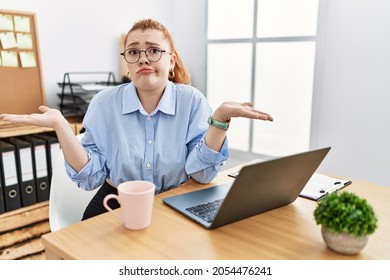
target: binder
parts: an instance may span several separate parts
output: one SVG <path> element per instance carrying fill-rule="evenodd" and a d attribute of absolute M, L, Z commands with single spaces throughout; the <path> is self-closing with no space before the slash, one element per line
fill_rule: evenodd
<path fill-rule="evenodd" d="M 35 176 L 36 189 L 37 197 L 37 202 L 45 201 L 49 199 L 50 189 L 47 164 L 46 142 L 39 138 L 29 135 L 21 136 L 20 138 L 29 142 L 32 144 L 33 154 L 33 168 Z"/>
<path fill-rule="evenodd" d="M 3 193 L 5 205 L 5 212 L 15 210 L 21 207 L 21 202 L 19 189 L 19 185 L 17 173 L 17 169 L 15 151 L 15 147 L 7 142 L 0 141 L 0 170 L 2 179 Z"/>
<path fill-rule="evenodd" d="M 57 159 L 58 153 L 60 150 L 60 145 L 56 136 L 54 136 L 47 134 L 35 134 L 34 136 L 41 139 L 45 140 L 46 144 L 47 160 L 48 173 L 49 179 L 50 184 L 51 182 L 52 175 L 53 171 L 53 168 L 55 164 Z"/>
<path fill-rule="evenodd" d="M 3 189 L 2 176 L 0 171 L 0 214 L 4 213 L 5 211 L 5 207 L 4 194 Z"/>
<path fill-rule="evenodd" d="M 16 161 L 18 178 L 20 189 L 21 202 L 23 207 L 31 205 L 37 202 L 36 186 L 34 176 L 32 152 L 32 147 L 31 143 L 23 140 L 16 137 L 11 137 L 5 140 L 15 146 Z"/>

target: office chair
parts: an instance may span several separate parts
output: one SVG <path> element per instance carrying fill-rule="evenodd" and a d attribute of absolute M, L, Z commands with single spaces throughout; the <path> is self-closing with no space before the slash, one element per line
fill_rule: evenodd
<path fill-rule="evenodd" d="M 88 191 L 78 188 L 77 184 L 72 181 L 71 180 L 66 173 L 64 162 L 64 156 L 61 149 L 58 153 L 57 159 L 53 168 L 49 201 L 49 222 L 51 231 L 55 231 L 72 224 L 81 221 L 83 213 L 87 205 L 99 188 L 92 191 Z M 76 135 L 79 140 L 85 135 L 83 134 Z"/>

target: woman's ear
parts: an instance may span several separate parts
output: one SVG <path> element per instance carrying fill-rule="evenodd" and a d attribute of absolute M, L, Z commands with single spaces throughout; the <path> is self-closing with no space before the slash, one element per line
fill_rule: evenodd
<path fill-rule="evenodd" d="M 172 53 L 170 60 L 171 67 L 170 68 L 170 69 L 174 69 L 177 58 L 175 51 L 174 53 Z"/>

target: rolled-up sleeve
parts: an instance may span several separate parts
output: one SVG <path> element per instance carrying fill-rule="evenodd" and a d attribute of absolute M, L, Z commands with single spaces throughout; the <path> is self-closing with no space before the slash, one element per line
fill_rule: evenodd
<path fill-rule="evenodd" d="M 208 183 L 215 178 L 221 167 L 229 157 L 228 142 L 226 137 L 219 153 L 211 149 L 206 145 L 203 137 L 197 144 L 193 150 L 189 154 L 187 159 L 185 168 L 187 173 L 194 179 L 199 182 L 207 184 Z"/>
<path fill-rule="evenodd" d="M 87 150 L 89 160 L 87 164 L 77 173 L 65 160 L 65 166 L 67 173 L 71 180 L 77 183 L 78 187 L 90 191 L 95 189 L 103 184 L 106 177 L 105 164 L 106 160 L 103 156 L 93 152 L 89 150 Z"/>

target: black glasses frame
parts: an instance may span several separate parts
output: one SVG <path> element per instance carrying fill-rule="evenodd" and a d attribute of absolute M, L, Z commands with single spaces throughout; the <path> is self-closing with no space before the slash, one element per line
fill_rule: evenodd
<path fill-rule="evenodd" d="M 167 50 L 162 50 L 156 47 L 150 47 L 145 50 L 139 50 L 135 48 L 130 48 L 123 50 L 125 51 L 119 54 L 122 55 L 127 63 L 132 64 L 136 63 L 139 61 L 142 52 L 145 53 L 146 58 L 151 62 L 158 62 L 161 58 L 163 53 L 167 53 L 171 55 L 172 54 L 166 51 Z M 136 61 L 130 62 L 127 60 L 125 54 L 127 50 L 134 50 L 138 51 L 138 58 Z M 156 60 L 151 60 L 148 55 L 147 51 L 151 49 L 155 49 L 159 50 L 160 54 L 160 57 Z"/>

